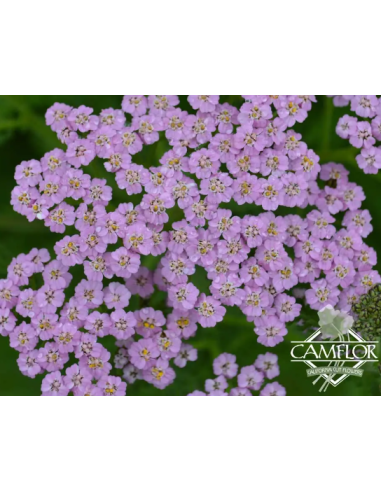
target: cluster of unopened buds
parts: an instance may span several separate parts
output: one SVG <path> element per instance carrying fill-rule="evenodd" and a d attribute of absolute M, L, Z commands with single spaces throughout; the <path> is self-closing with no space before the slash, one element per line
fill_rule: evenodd
<path fill-rule="evenodd" d="M 270 353 L 259 355 L 253 365 L 242 367 L 239 372 L 239 367 L 236 361 L 236 356 L 232 354 L 223 353 L 214 360 L 213 365 L 213 371 L 216 379 L 207 379 L 205 382 L 205 392 L 199 391 L 195 391 L 187 396 L 253 396 L 252 392 L 261 390 L 260 396 L 286 396 L 285 388 L 275 381 L 269 382 L 262 388 L 265 379 L 272 380 L 280 374 L 277 355 Z M 235 380 L 237 385 L 232 384 Z"/>
<path fill-rule="evenodd" d="M 368 292 L 360 297 L 357 303 L 353 305 L 353 310 L 355 314 L 355 318 L 354 329 L 361 334 L 368 340 L 378 340 L 381 335 L 381 284 L 377 284 L 371 288 Z"/>
<path fill-rule="evenodd" d="M 377 174 L 381 166 L 381 151 L 380 147 L 376 146 L 376 141 L 381 141 L 381 104 L 380 99 L 375 95 L 343 95 L 334 97 L 333 101 L 336 106 L 346 106 L 350 103 L 350 110 L 358 116 L 344 115 L 339 121 L 336 128 L 337 133 L 341 138 L 349 140 L 350 144 L 354 147 L 361 150 L 356 159 L 359 166 L 366 174 Z"/>
<path fill-rule="evenodd" d="M 176 378 L 173 363 L 180 368 L 197 358 L 197 351 L 186 341 L 196 334 L 197 327 L 211 328 L 222 322 L 228 306 L 238 306 L 252 325 L 260 343 L 271 348 L 282 341 L 287 332 L 286 324 L 300 315 L 301 307 L 290 290 L 302 283 L 307 303 L 316 311 L 331 303 L 349 311 L 353 302 L 381 279 L 372 268 L 376 263 L 376 253 L 362 241 L 371 231 L 369 211 L 359 209 L 365 197 L 361 187 L 348 181 L 348 172 L 339 164 L 319 165 L 319 158 L 301 139 L 301 135 L 288 128 L 304 120 L 314 101 L 314 96 L 265 96 L 245 95 L 240 109 L 219 100 L 220 96 L 188 96 L 194 114 L 180 109 L 178 96 L 133 96 L 123 98 L 122 109 L 105 109 L 97 117 L 89 107 L 74 108 L 56 102 L 46 113 L 46 121 L 67 149 L 54 149 L 40 159 L 20 163 L 16 168 L 12 203 L 15 210 L 30 220 L 40 220 L 61 237 L 54 246 L 55 259 L 44 249 L 20 255 L 10 263 L 7 280 L 0 280 L 0 334 L 9 335 L 11 346 L 20 352 L 18 363 L 22 373 L 30 377 L 47 372 L 42 383 L 42 395 L 125 395 L 126 383 L 113 372 L 121 369 L 128 384 L 140 378 L 162 390 Z M 134 200 L 116 204 L 106 179 L 92 178 L 85 170 L 95 158 L 103 159 L 105 169 L 114 175 L 117 186 Z M 162 133 L 171 147 L 158 162 L 148 167 L 132 162 L 144 146 L 157 142 Z M 205 294 L 191 281 L 197 267 L 205 272 L 209 286 Z M 167 293 L 165 304 L 160 311 L 148 306 L 152 294 L 159 291 Z M 114 336 L 118 348 L 112 366 L 110 352 L 102 343 L 103 336 Z M 263 213 L 246 215 L 235 204 L 261 205 Z M 84 276 L 74 288 L 71 267 L 82 264 Z M 132 295 L 140 299 L 140 310 L 129 310 Z M 33 289 L 33 276 L 42 276 L 43 286 Z M 277 386 L 261 394 L 283 394 Z M 229 394 L 241 394 L 239 388 Z M 168 214 L 173 210 L 176 221 Z"/>

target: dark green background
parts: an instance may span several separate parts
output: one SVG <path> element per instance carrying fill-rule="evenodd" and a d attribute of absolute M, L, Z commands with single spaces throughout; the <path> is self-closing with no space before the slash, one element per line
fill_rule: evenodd
<path fill-rule="evenodd" d="M 50 250 L 61 235 L 53 234 L 39 220 L 29 224 L 26 218 L 14 212 L 10 204 L 11 189 L 15 186 L 14 175 L 15 167 L 23 160 L 40 159 L 44 153 L 56 147 L 62 147 L 55 135 L 45 124 L 44 114 L 47 108 L 57 101 L 77 107 L 82 104 L 93 107 L 96 113 L 108 107 L 120 108 L 122 96 L 0 96 L 0 278 L 6 278 L 8 265 L 16 254 L 29 252 L 33 247 L 45 247 Z M 303 340 L 307 334 L 294 324 L 288 324 L 289 333 L 284 342 L 273 348 L 266 348 L 256 342 L 257 337 L 253 332 L 253 325 L 247 322 L 237 309 L 229 308 L 225 321 L 212 330 L 199 329 L 196 337 L 189 341 L 199 349 L 199 359 L 184 369 L 176 369 L 177 377 L 174 383 L 161 392 L 144 382 L 138 382 L 128 388 L 128 395 L 184 395 L 196 389 L 202 390 L 206 378 L 212 377 L 212 360 L 224 351 L 236 354 L 239 365 L 250 365 L 258 354 L 268 351 L 278 354 L 281 372 L 278 381 L 285 386 L 289 395 L 315 395 L 320 394 L 305 373 L 306 366 L 290 362 L 290 340 Z M 320 96 L 305 122 L 294 128 L 303 134 L 303 139 L 320 157 L 320 163 L 335 162 L 344 164 L 350 172 L 350 180 L 363 186 L 367 198 L 363 206 L 369 210 L 373 218 L 374 231 L 365 241 L 379 252 L 381 248 L 379 240 L 381 230 L 380 205 L 381 175 L 365 175 L 357 166 L 355 159 L 357 151 L 335 134 L 335 127 L 339 117 L 347 112 L 347 108 L 334 108 L 331 99 Z M 33 380 L 21 375 L 16 362 L 18 353 L 9 347 L 9 339 L 0 336 L 0 395 L 40 395 L 41 376 Z M 379 395 L 379 378 L 377 368 L 367 363 L 363 378 L 351 377 L 336 388 L 329 387 L 326 395 Z M 158 160 L 166 149 L 165 143 L 160 141 L 157 145 L 147 147 L 134 161 L 149 166 L 158 164 Z M 115 192 L 114 197 L 119 201 L 129 201 L 124 193 L 116 188 L 113 177 L 105 171 L 99 160 L 89 166 L 88 171 L 92 176 L 108 178 Z M 234 207 L 234 214 L 257 213 L 261 210 L 254 206 Z M 206 285 L 202 275 L 198 270 L 195 283 L 204 291 Z M 223 96 L 223 100 L 239 105 L 241 100 L 236 96 Z M 185 98 L 180 98 L 183 109 L 189 108 Z M 113 345 L 109 340 L 105 342 L 110 349 Z M 285 213 L 295 213 L 295 210 L 286 209 Z"/>

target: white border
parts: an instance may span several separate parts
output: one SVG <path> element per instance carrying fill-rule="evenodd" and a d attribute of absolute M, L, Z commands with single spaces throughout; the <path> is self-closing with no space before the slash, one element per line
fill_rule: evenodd
<path fill-rule="evenodd" d="M 379 16 L 374 2 L 332 1 L 309 2 L 299 1 L 247 2 L 209 1 L 176 2 L 166 0 L 138 2 L 67 1 L 63 2 L 29 1 L 1 2 L 0 17 L 3 21 L 0 30 L 1 62 L 0 94 L 26 94 L 131 93 L 136 91 L 148 94 L 155 92 L 197 92 L 198 86 L 204 92 L 259 94 L 276 93 L 377 93 L 379 74 Z"/>
<path fill-rule="evenodd" d="M 379 434 L 377 427 L 379 408 L 375 399 L 367 399 L 366 413 L 361 399 L 342 397 L 328 400 L 303 397 L 276 399 L 224 399 L 225 403 L 212 399 L 185 399 L 180 398 L 147 400 L 141 399 L 98 399 L 95 404 L 91 399 L 29 398 L 23 401 L 15 398 L 1 400 L 2 416 L 1 476 L 2 491 L 13 492 L 23 490 L 43 492 L 48 491 L 88 490 L 92 492 L 121 490 L 144 492 L 152 491 L 181 492 L 195 491 L 242 492 L 264 489 L 268 491 L 287 490 L 299 491 L 344 490 L 370 490 L 375 488 L 379 457 L 375 444 Z"/>

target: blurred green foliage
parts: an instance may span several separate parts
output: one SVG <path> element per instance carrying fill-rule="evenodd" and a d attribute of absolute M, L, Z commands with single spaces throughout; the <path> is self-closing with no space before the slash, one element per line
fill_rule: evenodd
<path fill-rule="evenodd" d="M 122 96 L 0 96 L 0 278 L 6 277 L 8 265 L 13 257 L 21 253 L 27 253 L 34 247 L 47 247 L 52 253 L 54 244 L 61 235 L 52 234 L 41 222 L 28 223 L 27 219 L 14 212 L 10 204 L 11 189 L 15 186 L 14 169 L 22 160 L 39 159 L 48 151 L 62 146 L 54 133 L 45 124 L 44 114 L 47 108 L 58 101 L 77 107 L 82 104 L 93 107 L 96 114 L 106 107 L 120 108 Z M 184 395 L 196 389 L 202 390 L 205 379 L 212 377 L 212 360 L 222 352 L 236 353 L 238 363 L 242 366 L 252 364 L 258 354 L 268 351 L 278 354 L 281 372 L 279 382 L 285 386 L 289 395 L 319 395 L 318 390 L 306 376 L 305 367 L 290 362 L 291 340 L 304 340 L 307 335 L 297 323 L 288 324 L 289 333 L 283 343 L 271 349 L 259 345 L 251 323 L 247 322 L 238 309 L 230 308 L 224 321 L 215 328 L 207 330 L 199 328 L 196 337 L 190 341 L 199 351 L 198 361 L 191 363 L 184 369 L 176 369 L 177 377 L 174 383 L 163 391 L 158 390 L 140 380 L 128 388 L 128 395 Z M 380 253 L 381 221 L 380 193 L 381 173 L 375 176 L 365 175 L 357 166 L 355 159 L 356 151 L 334 133 L 338 118 L 346 112 L 346 108 L 334 108 L 331 99 L 321 96 L 313 107 L 306 121 L 294 129 L 302 133 L 303 139 L 320 157 L 320 163 L 335 162 L 344 164 L 350 172 L 350 179 L 363 187 L 367 198 L 363 206 L 369 210 L 373 218 L 374 231 L 366 242 Z M 18 353 L 9 347 L 9 339 L 0 336 L 0 395 L 40 395 L 41 376 L 33 380 L 21 375 L 16 362 Z M 379 395 L 379 374 L 376 368 L 368 363 L 362 378 L 349 378 L 336 388 L 328 388 L 327 395 Z M 167 148 L 165 142 L 161 142 L 145 149 L 134 161 L 148 166 L 157 165 L 160 157 Z M 113 186 L 116 201 L 132 201 L 114 185 L 114 177 L 106 172 L 100 160 L 96 160 L 87 170 L 93 177 L 106 177 Z M 248 213 L 257 213 L 261 210 L 255 206 L 245 206 L 238 209 L 236 204 L 232 210 L 241 216 Z M 195 281 L 201 290 L 205 290 L 206 285 L 204 276 L 198 270 Z M 241 99 L 237 96 L 223 96 L 223 101 L 239 104 Z M 310 323 L 317 325 L 317 314 L 309 312 Z M 105 340 L 107 348 L 114 352 L 115 348 L 112 340 Z M 180 99 L 183 109 L 189 109 L 185 96 Z M 162 300 L 160 294 L 156 294 L 152 300 L 153 304 Z"/>

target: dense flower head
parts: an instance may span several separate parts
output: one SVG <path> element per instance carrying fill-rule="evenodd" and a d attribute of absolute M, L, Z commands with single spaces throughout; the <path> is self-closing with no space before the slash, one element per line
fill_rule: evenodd
<path fill-rule="evenodd" d="M 347 114 L 340 118 L 336 127 L 336 132 L 340 137 L 349 141 L 351 145 L 360 151 L 356 158 L 359 167 L 367 174 L 377 174 L 381 166 L 381 147 L 375 143 L 381 140 L 381 107 L 380 98 L 374 95 L 352 95 L 348 96 L 333 96 L 333 102 L 335 106 L 345 106 L 350 105 L 350 110 L 355 116 L 351 116 Z"/>
<path fill-rule="evenodd" d="M 260 392 L 260 396 L 284 396 L 286 393 L 285 388 L 275 381 L 271 381 L 265 385 L 265 380 L 272 380 L 279 375 L 278 359 L 276 355 L 269 352 L 258 356 L 256 360 L 252 365 L 239 368 L 234 355 L 227 353 L 223 353 L 216 358 L 213 363 L 213 372 L 216 377 L 205 381 L 205 392 L 196 390 L 187 396 L 253 396 L 253 392 Z"/>
<path fill-rule="evenodd" d="M 178 96 L 124 96 L 121 109 L 107 108 L 97 115 L 88 107 L 73 108 L 56 102 L 46 113 L 46 121 L 67 149 L 54 149 L 39 160 L 24 161 L 16 167 L 12 206 L 30 221 L 39 220 L 60 236 L 54 247 L 55 258 L 43 249 L 16 256 L 9 266 L 7 279 L 0 281 L 0 334 L 10 337 L 11 346 L 20 353 L 18 362 L 21 372 L 30 377 L 47 372 L 42 384 L 42 395 L 120 396 L 126 394 L 126 386 L 139 378 L 162 390 L 175 379 L 174 365 L 181 368 L 197 358 L 197 350 L 187 342 L 200 328 L 216 328 L 232 305 L 238 307 L 251 324 L 260 344 L 273 348 L 287 335 L 287 325 L 301 314 L 303 302 L 317 310 L 329 304 L 341 304 L 349 311 L 348 291 L 354 299 L 367 292 L 381 280 L 374 268 L 376 253 L 362 242 L 372 230 L 370 213 L 360 208 L 365 197 L 361 188 L 348 180 L 348 172 L 338 163 L 319 164 L 319 158 L 291 127 L 307 118 L 315 96 L 243 96 L 243 104 L 238 108 L 220 100 L 220 96 L 188 96 L 193 113 L 180 109 Z M 235 356 L 223 353 L 214 363 L 215 380 L 207 380 L 206 391 L 211 395 L 249 396 L 262 388 L 261 394 L 285 394 L 279 383 L 263 383 L 279 374 L 276 356 L 268 353 L 238 372 Z M 373 144 L 374 123 L 362 125 L 349 119 L 342 133 L 355 138 L 365 160 L 377 168 L 378 150 Z M 145 145 L 153 145 L 161 137 L 169 146 L 155 166 L 139 164 L 138 154 Z M 366 112 L 360 99 L 352 104 L 360 117 L 375 118 L 379 112 L 378 99 L 370 99 Z M 111 181 L 93 176 L 92 161 L 101 159 Z M 199 288 L 192 274 L 204 270 L 209 285 L 207 293 Z M 102 344 L 104 337 L 114 337 L 117 349 L 115 357 Z M 162 297 L 167 294 L 159 310 L 149 306 L 151 298 Z M 254 208 L 252 214 L 232 213 L 245 203 Z M 293 294 L 293 289 L 300 284 L 305 294 L 301 304 Z M 34 274 L 42 274 L 43 284 L 37 289 L 30 280 Z M 237 377 L 237 385 L 227 392 L 229 378 Z M 79 268 L 84 274 L 79 282 L 73 273 Z M 118 193 L 109 185 L 115 179 Z M 118 204 L 117 196 L 126 198 Z"/>

